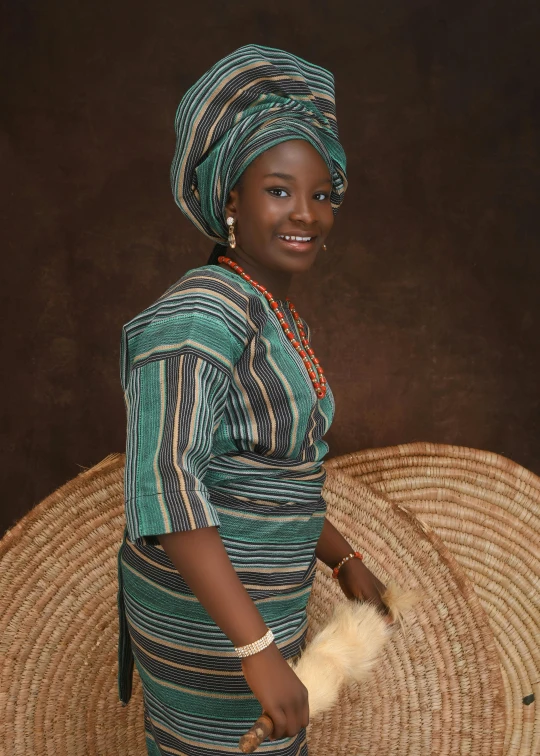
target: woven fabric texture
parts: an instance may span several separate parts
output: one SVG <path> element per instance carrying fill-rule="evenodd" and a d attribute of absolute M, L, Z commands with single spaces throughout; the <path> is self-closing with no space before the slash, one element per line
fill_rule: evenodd
<path fill-rule="evenodd" d="M 121 373 L 127 412 L 125 495 L 127 530 L 119 558 L 120 662 L 119 684 L 122 701 L 129 701 L 131 651 L 145 690 L 146 728 L 149 753 L 187 751 L 193 756 L 223 755 L 233 748 L 262 711 L 247 683 L 232 643 L 197 600 L 156 539 L 156 535 L 216 525 L 234 569 L 272 632 L 285 659 L 300 654 L 307 633 L 307 605 L 316 568 L 315 548 L 324 523 L 326 504 L 321 494 L 325 473 L 322 462 L 329 446 L 322 440 L 333 419 L 334 403 L 331 389 L 319 400 L 299 354 L 288 339 L 265 296 L 232 271 L 211 265 L 190 270 L 153 304 L 125 325 L 122 332 Z M 267 743 L 264 750 L 284 756 L 304 756 L 307 750 L 305 728 L 296 736 Z M 283 308 L 291 330 L 298 332 L 291 311 Z"/>
<path fill-rule="evenodd" d="M 225 244 L 227 237 L 224 208 L 230 190 L 250 163 L 264 151 L 284 141 L 299 139 L 307 141 L 321 154 L 327 165 L 332 181 L 331 204 L 335 214 L 341 203 L 347 186 L 345 153 L 338 137 L 333 74 L 327 70 L 282 50 L 250 44 L 236 50 L 212 66 L 184 95 L 178 107 L 175 118 L 176 148 L 171 167 L 171 184 L 175 201 L 197 228 L 214 241 Z"/>

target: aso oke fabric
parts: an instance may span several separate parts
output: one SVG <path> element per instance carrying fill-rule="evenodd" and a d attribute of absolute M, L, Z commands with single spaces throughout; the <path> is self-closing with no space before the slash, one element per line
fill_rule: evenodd
<path fill-rule="evenodd" d="M 326 503 L 321 494 L 326 475 L 322 462 L 329 446 L 323 439 L 334 417 L 334 399 L 329 385 L 324 399 L 318 399 L 305 367 L 264 296 L 234 272 L 215 264 L 190 270 L 158 300 L 125 325 L 122 332 L 121 371 L 127 414 L 125 497 L 127 528 L 119 554 L 120 665 L 119 686 L 123 701 L 129 700 L 132 653 L 143 683 L 148 753 L 206 756 L 238 752 L 238 741 L 261 713 L 261 706 L 248 686 L 232 644 L 195 597 L 155 538 L 157 534 L 217 525 L 230 560 L 286 658 L 298 655 L 305 645 L 307 626 L 306 608 L 316 570 L 315 548 L 324 522 Z M 305 728 L 296 737 L 264 742 L 260 753 L 307 756 Z M 282 310 L 291 330 L 297 331 L 293 315 L 282 301 Z"/>
<path fill-rule="evenodd" d="M 327 165 L 332 181 L 330 200 L 334 214 L 340 206 L 347 186 L 345 153 L 338 137 L 333 74 L 329 71 L 282 50 L 250 44 L 240 48 L 218 62 L 189 89 L 180 102 L 175 118 L 176 148 L 171 168 L 171 184 L 175 200 L 183 212 L 203 233 L 216 242 L 226 243 L 225 205 L 230 190 L 250 163 L 264 151 L 282 142 L 294 139 L 306 140 L 320 153 Z"/>

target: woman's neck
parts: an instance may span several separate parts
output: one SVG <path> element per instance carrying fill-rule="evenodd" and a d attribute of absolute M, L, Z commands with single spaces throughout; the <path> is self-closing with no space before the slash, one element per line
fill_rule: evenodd
<path fill-rule="evenodd" d="M 243 255 L 240 252 L 235 254 L 236 250 L 229 249 L 223 254 L 229 257 L 242 268 L 244 272 L 258 283 L 270 291 L 273 297 L 283 301 L 287 298 L 292 276 L 286 272 L 271 270 L 252 260 L 245 260 Z M 225 263 L 218 263 L 219 266 L 229 270 L 233 269 Z"/>

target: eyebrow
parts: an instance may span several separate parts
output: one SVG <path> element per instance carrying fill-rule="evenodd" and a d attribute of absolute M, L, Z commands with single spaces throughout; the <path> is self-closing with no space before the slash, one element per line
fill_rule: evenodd
<path fill-rule="evenodd" d="M 295 181 L 295 177 L 289 174 L 277 172 L 273 172 L 265 175 L 264 178 L 276 177 L 285 180 Z M 320 180 L 317 184 L 328 183 L 332 183 L 331 179 L 328 177 Z"/>

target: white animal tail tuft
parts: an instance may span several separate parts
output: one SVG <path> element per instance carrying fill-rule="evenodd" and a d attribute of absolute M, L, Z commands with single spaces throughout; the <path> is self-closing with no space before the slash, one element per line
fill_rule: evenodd
<path fill-rule="evenodd" d="M 370 602 L 347 600 L 336 604 L 331 619 L 314 637 L 301 656 L 289 664 L 307 688 L 309 697 L 310 719 L 321 711 L 329 709 L 336 701 L 340 690 L 343 685 L 361 681 L 367 677 L 379 657 L 384 645 L 396 629 L 387 622 L 378 609 Z M 422 598 L 423 592 L 416 589 L 404 590 L 392 581 L 381 598 L 390 610 L 391 618 L 403 627 L 403 615 Z"/>

